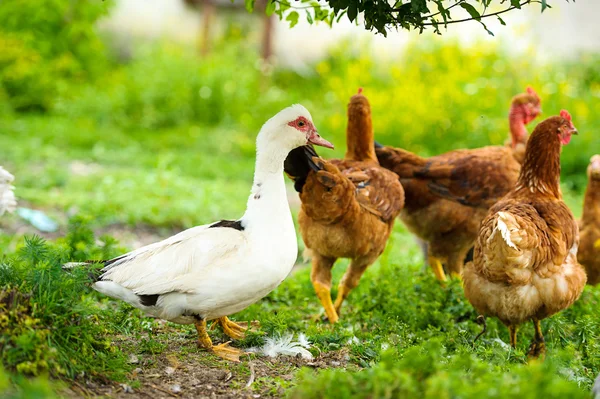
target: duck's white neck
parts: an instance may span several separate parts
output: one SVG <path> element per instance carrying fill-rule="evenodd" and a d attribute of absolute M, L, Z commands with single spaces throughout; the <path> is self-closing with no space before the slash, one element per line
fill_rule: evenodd
<path fill-rule="evenodd" d="M 276 148 L 266 148 L 257 152 L 254 180 L 251 193 L 248 199 L 246 212 L 242 218 L 242 224 L 246 230 L 260 230 L 267 229 L 271 231 L 273 225 L 277 225 L 276 230 L 283 228 L 293 230 L 293 224 L 286 193 L 283 172 L 283 163 L 289 152 Z"/>

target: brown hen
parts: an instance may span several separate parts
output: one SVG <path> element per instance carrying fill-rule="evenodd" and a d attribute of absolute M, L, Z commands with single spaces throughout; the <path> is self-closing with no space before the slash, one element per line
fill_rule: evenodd
<path fill-rule="evenodd" d="M 429 158 L 424 158 L 405 150 L 382 146 L 377 146 L 376 150 L 377 158 L 382 166 L 398 174 L 405 191 L 405 205 L 400 217 L 410 231 L 428 244 L 428 261 L 437 279 L 442 281 L 446 280 L 444 268 L 453 276 L 460 276 L 465 258 L 477 236 L 481 220 L 485 217 L 490 206 L 512 189 L 517 179 L 520 168 L 518 160 L 520 152 L 520 145 L 527 140 L 526 124 L 532 121 L 541 111 L 539 96 L 529 87 L 527 92 L 513 97 L 509 114 L 509 121 L 512 139 L 510 147 L 490 146 L 476 149 L 456 150 Z"/>
<path fill-rule="evenodd" d="M 567 111 L 561 111 L 561 115 L 548 118 L 537 126 L 528 141 L 523 165 L 515 188 L 491 208 L 481 227 L 475 246 L 474 261 L 466 264 L 463 276 L 465 296 L 481 315 L 498 317 L 509 329 L 511 346 L 516 347 L 517 326 L 532 319 L 535 329 L 535 335 L 528 353 L 535 358 L 546 351 L 540 321 L 568 307 L 580 296 L 586 281 L 585 271 L 577 261 L 577 250 L 579 241 L 577 224 L 571 212 L 563 201 L 559 186 L 561 145 L 569 142 L 572 134 L 577 134 Z"/>
<path fill-rule="evenodd" d="M 285 165 L 286 172 L 294 181 L 302 203 L 298 219 L 301 234 L 305 244 L 312 254 L 312 266 L 311 279 L 316 293 L 330 322 L 335 323 L 338 319 L 343 301 L 357 285 L 364 272 L 383 252 L 394 223 L 404 203 L 404 193 L 397 175 L 379 166 L 373 146 L 373 134 L 369 103 L 359 90 L 359 94 L 353 96 L 348 106 L 347 152 L 344 160 L 325 161 L 317 157 L 312 148 L 306 146 L 291 153 Z M 338 258 L 351 258 L 351 264 L 340 282 L 335 305 L 331 298 L 332 267 Z"/>
<path fill-rule="evenodd" d="M 588 184 L 585 195 L 583 207 L 583 214 L 579 225 L 580 229 L 580 244 L 577 257 L 580 263 L 585 267 L 587 274 L 587 283 L 593 285 L 600 283 L 600 155 L 594 155 L 591 159 L 587 172 L 588 176 Z"/>

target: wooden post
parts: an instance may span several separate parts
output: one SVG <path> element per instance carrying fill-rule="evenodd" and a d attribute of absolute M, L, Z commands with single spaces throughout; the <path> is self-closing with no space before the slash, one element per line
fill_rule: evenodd
<path fill-rule="evenodd" d="M 274 19 L 274 15 L 268 16 L 264 13 L 263 21 L 263 25 L 262 52 L 261 50 L 263 60 L 269 63 L 273 54 L 273 37 Z"/>
<path fill-rule="evenodd" d="M 216 12 L 216 6 L 212 0 L 202 0 L 203 5 L 202 9 L 201 36 L 199 41 L 200 45 L 200 52 L 202 55 L 206 55 L 209 53 L 211 45 L 210 36 L 211 27 L 214 16 Z"/>

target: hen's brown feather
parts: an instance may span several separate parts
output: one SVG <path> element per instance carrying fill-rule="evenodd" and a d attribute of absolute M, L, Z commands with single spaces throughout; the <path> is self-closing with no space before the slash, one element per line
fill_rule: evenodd
<path fill-rule="evenodd" d="M 538 125 L 529 140 L 523 168 L 520 173 L 519 182 L 511 192 L 491 208 L 489 213 L 482 223 L 479 235 L 475 245 L 474 260 L 466 265 L 463 276 L 466 297 L 481 314 L 497 317 L 508 326 L 514 326 L 529 320 L 540 320 L 568 307 L 580 296 L 587 277 L 576 257 L 578 245 L 578 228 L 572 213 L 562 200 L 558 186 L 560 170 L 553 166 L 560 157 L 561 144 L 557 135 L 557 127 L 566 122 L 562 117 L 552 117 Z"/>
<path fill-rule="evenodd" d="M 582 218 L 580 222 L 580 245 L 578 255 L 578 259 L 585 268 L 588 276 L 588 283 L 594 285 L 600 283 L 600 155 L 595 155 L 592 159 L 588 168 L 588 185 L 585 193 Z"/>
<path fill-rule="evenodd" d="M 429 256 L 440 259 L 451 273 L 460 274 L 464 259 L 476 239 L 481 221 L 485 216 L 489 207 L 509 191 L 517 181 L 520 166 L 513 157 L 510 149 L 498 146 L 491 146 L 477 149 L 453 151 L 426 159 L 404 150 L 387 147 L 376 148 L 376 153 L 381 165 L 398 174 L 405 191 L 405 206 L 400 216 L 411 232 L 429 243 Z"/>
<path fill-rule="evenodd" d="M 401 218 L 410 230 L 422 240 L 427 241 L 429 256 L 440 260 L 452 274 L 460 273 L 466 256 L 476 239 L 480 223 L 490 206 L 511 190 L 518 176 L 527 137 L 526 125 L 532 121 L 540 112 L 540 99 L 533 89 L 528 87 L 525 93 L 517 94 L 511 101 L 509 120 L 511 136 L 505 147 L 497 146 L 466 150 L 457 150 L 429 158 L 424 158 L 405 150 L 376 146 L 376 155 L 381 165 L 397 173 L 405 190 L 406 199 Z"/>
<path fill-rule="evenodd" d="M 296 182 L 303 180 L 300 197 L 302 203 L 298 218 L 301 234 L 306 246 L 314 254 L 311 280 L 331 322 L 336 322 L 343 300 L 357 284 L 362 274 L 377 258 L 383 251 L 392 229 L 394 221 L 404 205 L 404 191 L 396 175 L 378 165 L 373 146 L 373 135 L 369 104 L 365 97 L 359 94 L 351 98 L 348 108 L 347 145 L 346 159 L 329 161 L 313 158 L 319 169 L 308 171 L 305 176 L 293 177 Z M 341 282 L 334 308 L 330 298 L 331 270 L 337 258 L 351 258 L 351 263 Z M 295 169 L 306 171 L 307 167 Z"/>

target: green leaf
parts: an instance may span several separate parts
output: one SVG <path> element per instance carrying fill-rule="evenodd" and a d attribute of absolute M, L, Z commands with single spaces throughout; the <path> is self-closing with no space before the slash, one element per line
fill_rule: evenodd
<path fill-rule="evenodd" d="M 306 10 L 306 17 L 308 22 L 312 25 L 314 21 L 312 16 L 308 10 Z"/>
<path fill-rule="evenodd" d="M 506 26 L 506 24 L 504 20 L 499 16 L 497 16 L 497 17 L 499 21 L 502 25 Z"/>
<path fill-rule="evenodd" d="M 449 15 L 449 11 L 446 10 L 443 5 L 441 1 L 435 3 L 437 4 L 438 11 L 441 15 L 445 24 L 447 21 L 447 19 Z M 433 20 L 432 23 L 435 22 L 434 26 L 434 30 L 437 34 L 439 31 L 438 26 L 438 22 L 435 20 Z"/>
<path fill-rule="evenodd" d="M 488 27 L 484 24 L 486 23 L 484 23 L 479 20 L 479 22 L 483 27 L 489 35 L 494 36 L 495 36 L 493 32 L 487 28 Z"/>
<path fill-rule="evenodd" d="M 358 8 L 357 3 L 353 1 L 349 4 L 347 14 L 350 21 L 350 22 L 354 22 L 358 14 Z"/>
<path fill-rule="evenodd" d="M 518 9 L 521 9 L 521 4 L 520 0 L 510 0 L 511 6 L 512 6 Z"/>
<path fill-rule="evenodd" d="M 267 16 L 271 16 L 274 12 L 275 10 L 276 4 L 273 0 L 269 0 L 266 5 L 266 7 L 265 12 Z"/>
<path fill-rule="evenodd" d="M 290 28 L 293 28 L 298 23 L 299 19 L 299 15 L 297 11 L 292 11 L 287 15 L 286 20 L 290 22 Z"/>
<path fill-rule="evenodd" d="M 541 12 L 544 12 L 547 7 L 548 9 L 547 1 L 545 0 L 541 0 Z"/>
<path fill-rule="evenodd" d="M 278 1 L 279 5 L 278 10 L 281 10 L 279 11 L 283 12 L 289 9 L 291 6 L 288 0 L 282 0 Z"/>
<path fill-rule="evenodd" d="M 245 0 L 245 5 L 246 9 L 248 12 L 252 12 L 254 10 L 255 0 Z"/>
<path fill-rule="evenodd" d="M 468 12 L 472 18 L 478 21 L 480 21 L 481 17 L 479 13 L 471 4 L 465 3 L 460 3 L 460 6 Z"/>

